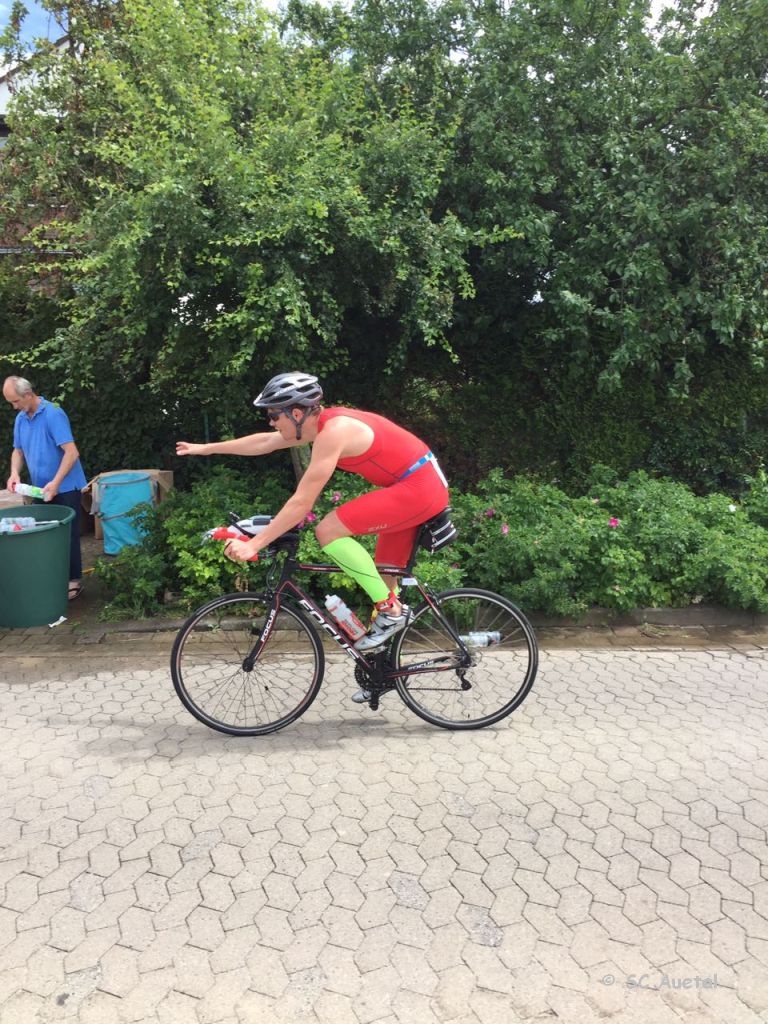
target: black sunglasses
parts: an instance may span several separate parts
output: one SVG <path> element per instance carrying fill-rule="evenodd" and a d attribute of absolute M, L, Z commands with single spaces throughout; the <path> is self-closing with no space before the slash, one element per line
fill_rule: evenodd
<path fill-rule="evenodd" d="M 276 422 L 283 413 L 283 410 L 269 411 L 268 409 L 267 414 L 268 420 L 271 422 Z"/>

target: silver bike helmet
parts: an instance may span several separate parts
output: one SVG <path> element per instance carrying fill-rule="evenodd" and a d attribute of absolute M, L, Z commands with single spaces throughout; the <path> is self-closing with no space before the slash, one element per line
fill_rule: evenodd
<path fill-rule="evenodd" d="M 285 372 L 277 375 L 270 380 L 253 402 L 254 406 L 258 408 L 284 408 L 297 406 L 306 407 L 311 407 L 317 404 L 322 400 L 323 392 L 317 378 L 312 375 L 300 372 Z"/>
<path fill-rule="evenodd" d="M 323 392 L 316 376 L 300 372 L 289 372 L 276 375 L 271 379 L 253 402 L 255 407 L 282 409 L 295 423 L 297 441 L 302 438 L 302 426 L 309 415 L 319 404 L 323 397 Z M 297 419 L 290 410 L 296 407 L 304 408 L 303 415 Z"/>

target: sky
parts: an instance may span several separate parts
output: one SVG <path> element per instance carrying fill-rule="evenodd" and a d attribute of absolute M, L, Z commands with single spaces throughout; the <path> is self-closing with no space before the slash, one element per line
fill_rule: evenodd
<path fill-rule="evenodd" d="M 61 34 L 53 18 L 37 3 L 32 0 L 24 0 L 25 5 L 29 12 L 24 22 L 22 37 L 26 42 L 31 42 L 32 38 L 41 37 L 55 39 Z M 12 0 L 0 0 L 0 30 L 6 27 L 10 14 Z M 673 0 L 653 0 L 652 9 L 656 11 L 673 2 Z"/>
<path fill-rule="evenodd" d="M 24 0 L 24 6 L 28 9 L 28 14 L 23 23 L 22 39 L 27 43 L 31 43 L 32 39 L 41 37 L 53 39 L 59 38 L 62 33 L 52 16 L 33 0 Z M 12 0 L 0 0 L 0 31 L 7 26 L 12 6 Z"/>
<path fill-rule="evenodd" d="M 55 39 L 59 37 L 61 33 L 56 23 L 49 13 L 33 0 L 24 0 L 24 4 L 29 12 L 24 22 L 22 36 L 23 40 L 28 43 L 34 38 L 41 37 Z M 0 0 L 0 30 L 6 27 L 10 14 L 12 0 Z M 674 0 L 652 0 L 652 14 L 657 15 L 664 6 L 673 6 Z"/>

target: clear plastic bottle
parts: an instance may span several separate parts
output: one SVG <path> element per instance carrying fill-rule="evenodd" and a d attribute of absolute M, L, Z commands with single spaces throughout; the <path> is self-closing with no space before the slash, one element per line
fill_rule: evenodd
<path fill-rule="evenodd" d="M 32 517 L 5 517 L 0 520 L 0 533 L 17 532 L 32 529 L 36 526 L 36 520 Z"/>
<path fill-rule="evenodd" d="M 14 489 L 14 493 L 27 497 L 37 498 L 40 499 L 44 498 L 44 489 L 39 487 L 21 483 L 17 483 Z"/>
<path fill-rule="evenodd" d="M 353 642 L 358 640 L 368 632 L 358 618 L 337 595 L 326 595 L 325 606 L 328 611 L 342 630 Z"/>
<path fill-rule="evenodd" d="M 497 631 L 476 631 L 459 637 L 469 647 L 484 647 L 501 642 L 501 633 Z"/>

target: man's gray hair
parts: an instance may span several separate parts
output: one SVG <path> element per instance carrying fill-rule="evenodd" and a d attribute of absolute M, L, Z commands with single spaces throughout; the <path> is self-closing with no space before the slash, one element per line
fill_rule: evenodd
<path fill-rule="evenodd" d="M 34 389 L 30 381 L 22 377 L 13 375 L 8 377 L 6 382 L 11 384 L 19 396 L 28 395 L 26 394 L 34 393 Z"/>

